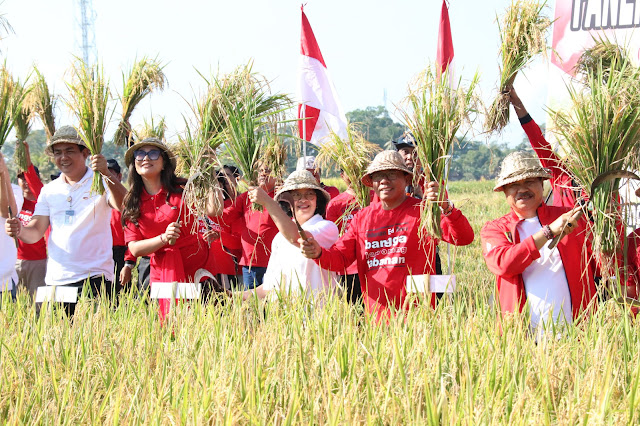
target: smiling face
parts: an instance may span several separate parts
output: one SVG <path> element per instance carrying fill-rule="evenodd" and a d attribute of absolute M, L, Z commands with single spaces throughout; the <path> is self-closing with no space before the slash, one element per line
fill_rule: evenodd
<path fill-rule="evenodd" d="M 530 178 L 505 185 L 503 189 L 508 203 L 514 212 L 521 218 L 531 218 L 537 216 L 537 208 L 543 203 L 543 182 L 542 178 Z"/>
<path fill-rule="evenodd" d="M 144 179 L 149 180 L 160 180 L 160 175 L 164 166 L 164 160 L 160 149 L 151 145 L 146 145 L 137 149 L 134 153 L 134 159 L 136 172 Z"/>
<path fill-rule="evenodd" d="M 21 189 L 23 193 L 23 197 L 28 200 L 35 201 L 36 199 L 35 195 L 32 193 L 26 180 L 24 179 L 24 175 L 20 173 L 17 178 L 18 185 Z"/>
<path fill-rule="evenodd" d="M 293 196 L 295 213 L 297 220 L 301 225 L 310 219 L 315 215 L 317 204 L 317 194 L 315 190 L 306 188 L 308 189 L 300 189 L 292 190 L 291 192 Z"/>
<path fill-rule="evenodd" d="M 402 157 L 405 164 L 408 168 L 413 169 L 415 165 L 415 148 L 413 147 L 407 146 L 398 150 L 398 151 Z"/>
<path fill-rule="evenodd" d="M 258 177 L 258 182 L 259 186 L 267 192 L 273 191 L 275 184 L 275 179 L 271 175 L 271 170 L 264 166 L 260 166 Z"/>
<path fill-rule="evenodd" d="M 371 177 L 374 191 L 384 205 L 390 208 L 394 208 L 400 204 L 405 200 L 406 196 L 405 187 L 411 183 L 411 176 L 403 171 L 399 170 L 385 170 L 372 173 Z"/>
<path fill-rule="evenodd" d="M 86 171 L 86 160 L 90 152 L 79 145 L 72 143 L 58 143 L 51 148 L 55 165 L 57 166 L 61 173 L 72 180 L 76 181 L 82 178 Z"/>

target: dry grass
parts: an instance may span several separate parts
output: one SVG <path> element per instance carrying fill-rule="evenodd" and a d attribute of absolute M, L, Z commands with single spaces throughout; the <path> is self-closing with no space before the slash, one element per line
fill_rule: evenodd
<path fill-rule="evenodd" d="M 43 125 L 47 141 L 51 140 L 56 128 L 55 123 L 55 114 L 56 98 L 53 93 L 50 92 L 48 85 L 44 77 L 38 69 L 34 67 L 35 80 L 31 86 L 31 93 L 29 99 L 29 107 L 40 119 Z"/>

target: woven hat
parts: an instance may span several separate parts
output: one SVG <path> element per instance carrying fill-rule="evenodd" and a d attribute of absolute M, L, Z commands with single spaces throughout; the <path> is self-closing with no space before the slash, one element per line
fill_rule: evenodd
<path fill-rule="evenodd" d="M 176 166 L 176 159 L 173 153 L 169 148 L 163 141 L 158 138 L 154 137 L 150 137 L 136 143 L 129 147 L 125 154 L 125 163 L 128 168 L 134 160 L 134 152 L 140 148 L 144 146 L 153 146 L 159 148 L 165 152 L 168 156 L 171 162 L 174 167 Z"/>
<path fill-rule="evenodd" d="M 296 166 L 296 171 L 311 169 L 309 170 L 314 170 L 316 169 L 315 160 L 316 160 L 315 156 L 305 156 L 307 157 L 302 157 L 298 158 Z"/>
<path fill-rule="evenodd" d="M 496 184 L 493 191 L 497 192 L 502 191 L 503 187 L 508 184 L 519 181 L 531 178 L 538 178 L 549 179 L 552 177 L 549 169 L 544 168 L 535 154 L 523 151 L 516 151 L 506 156 L 502 162 L 500 172 L 496 180 Z"/>
<path fill-rule="evenodd" d="M 53 146 L 60 143 L 67 143 L 76 144 L 82 147 L 88 148 L 85 143 L 80 137 L 77 132 L 75 128 L 71 126 L 63 126 L 58 129 L 55 132 L 45 149 L 45 153 L 50 156 L 53 156 Z"/>
<path fill-rule="evenodd" d="M 289 175 L 284 182 L 283 186 L 278 191 L 275 195 L 274 199 L 280 202 L 280 196 L 286 192 L 298 189 L 310 189 L 319 190 L 323 195 L 328 203 L 331 199 L 329 193 L 319 186 L 313 174 L 306 170 L 296 170 Z"/>
<path fill-rule="evenodd" d="M 386 150 L 377 154 L 376 156 L 367 169 L 366 174 L 361 179 L 363 184 L 369 187 L 373 187 L 373 182 L 370 175 L 379 171 L 392 170 L 396 170 L 404 172 L 408 174 L 412 174 L 412 171 L 406 166 L 402 157 L 397 151 L 390 150 Z"/>

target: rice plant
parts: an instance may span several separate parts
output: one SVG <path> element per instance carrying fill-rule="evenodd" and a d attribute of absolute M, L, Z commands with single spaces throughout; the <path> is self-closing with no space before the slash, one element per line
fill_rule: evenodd
<path fill-rule="evenodd" d="M 320 146 L 318 155 L 316 159 L 318 163 L 324 167 L 336 166 L 348 179 L 353 190 L 356 203 L 352 208 L 363 208 L 368 206 L 370 202 L 370 188 L 366 186 L 361 182 L 361 178 L 365 175 L 367 168 L 375 154 L 381 150 L 379 146 L 367 141 L 364 136 L 364 133 L 360 131 L 356 124 L 350 123 L 347 128 L 347 138 L 343 139 L 333 131 L 331 134 L 330 139 Z M 345 212 L 346 215 L 351 212 Z"/>
<path fill-rule="evenodd" d="M 603 83 L 606 84 L 610 70 L 614 72 L 619 72 L 624 69 L 628 72 L 633 70 L 633 67 L 626 65 L 632 61 L 625 48 L 610 40 L 604 34 L 598 37 L 594 37 L 594 45 L 584 50 L 576 64 L 575 69 L 576 75 L 581 76 L 585 84 L 589 83 L 590 75 L 594 75 L 598 73 L 599 68 L 603 68 Z"/>
<path fill-rule="evenodd" d="M 604 273 L 610 277 L 615 275 L 614 266 L 608 263 L 615 261 L 615 253 L 620 241 L 616 227 L 621 218 L 615 201 L 619 182 L 617 178 L 605 181 L 593 188 L 594 180 L 606 173 L 629 169 L 638 156 L 638 142 L 640 135 L 640 71 L 629 63 L 620 65 L 615 58 L 609 65 L 603 60 L 594 72 L 589 71 L 586 79 L 587 85 L 568 85 L 571 102 L 571 109 L 566 111 L 551 111 L 555 130 L 569 153 L 565 159 L 567 168 L 589 197 L 593 211 L 592 238 L 593 250 L 599 260 L 610 259 L 611 262 L 604 262 Z"/>
<path fill-rule="evenodd" d="M 156 138 L 162 140 L 166 140 L 165 135 L 167 127 L 165 117 L 161 117 L 157 120 L 152 116 L 149 121 L 145 117 L 143 120 L 143 124 L 132 130 L 133 135 L 136 140 L 142 140 L 148 138 Z"/>
<path fill-rule="evenodd" d="M 78 133 L 90 151 L 92 155 L 100 154 L 104 143 L 104 133 L 109 120 L 110 113 L 109 106 L 109 84 L 105 77 L 102 67 L 98 65 L 91 68 L 78 59 L 72 67 L 72 80 L 67 84 L 70 94 L 68 105 L 75 115 L 78 121 Z M 91 188 L 92 193 L 103 194 L 104 190 L 101 174 L 96 170 Z"/>
<path fill-rule="evenodd" d="M 6 67 L 2 67 L 0 70 L 0 149 L 2 148 L 14 126 L 17 106 L 16 104 L 15 87 L 15 82 Z"/>
<path fill-rule="evenodd" d="M 419 75 L 410 86 L 408 95 L 400 112 L 402 119 L 415 137 L 417 156 L 419 163 L 414 169 L 414 182 L 417 186 L 422 182 L 436 181 L 445 189 L 447 182 L 447 171 L 458 131 L 465 125 L 470 126 L 477 109 L 477 99 L 475 92 L 478 81 L 477 73 L 466 87 L 459 81 L 456 88 L 450 86 L 445 72 L 440 78 L 433 67 L 429 67 Z M 419 228 L 421 235 L 429 235 L 440 240 L 441 236 L 440 220 L 441 212 L 438 202 L 423 200 L 421 206 L 421 220 Z"/>
<path fill-rule="evenodd" d="M 14 128 L 16 132 L 16 148 L 13 155 L 13 158 L 19 172 L 25 172 L 29 166 L 27 163 L 27 157 L 24 144 L 31 130 L 31 126 L 32 112 L 30 107 L 31 103 L 28 99 L 30 97 L 29 88 L 19 81 L 14 81 L 13 101 L 14 107 L 12 108 L 14 116 Z"/>
<path fill-rule="evenodd" d="M 29 107 L 40 119 L 43 125 L 47 141 L 49 141 L 55 133 L 55 116 L 56 98 L 53 93 L 50 92 L 49 87 L 44 77 L 36 66 L 33 71 L 34 71 L 35 77 L 31 87 L 31 95 L 29 99 Z"/>
<path fill-rule="evenodd" d="M 538 54 L 547 54 L 546 33 L 553 22 L 543 14 L 547 1 L 523 0 L 513 0 L 511 5 L 506 11 L 499 25 L 501 42 L 500 54 L 501 58 L 499 92 L 497 97 L 492 104 L 487 114 L 485 125 L 485 131 L 489 132 L 500 131 L 506 126 L 509 120 L 509 90 L 515 80 L 517 73 L 529 65 Z"/>
<path fill-rule="evenodd" d="M 279 186 L 283 184 L 287 173 L 286 165 L 287 157 L 287 149 L 284 142 L 284 136 L 278 132 L 279 121 L 274 121 L 272 124 L 273 128 L 267 133 L 266 137 L 267 141 L 265 145 L 260 163 L 270 171 L 276 182 L 276 186 Z"/>
<path fill-rule="evenodd" d="M 166 77 L 163 71 L 163 66 L 158 59 L 151 59 L 144 57 L 134 63 L 127 76 L 123 75 L 123 89 L 121 98 L 122 110 L 122 116 L 114 137 L 114 143 L 117 145 L 127 145 L 132 130 L 129 120 L 136 106 L 148 95 L 153 91 L 158 90 L 163 90 L 166 83 Z"/>

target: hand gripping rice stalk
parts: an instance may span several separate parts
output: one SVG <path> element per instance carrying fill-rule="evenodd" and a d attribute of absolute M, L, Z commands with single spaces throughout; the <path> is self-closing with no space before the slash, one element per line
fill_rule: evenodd
<path fill-rule="evenodd" d="M 14 155 L 14 161 L 20 173 L 26 171 L 28 167 L 25 148 L 24 144 L 29 134 L 31 127 L 32 112 L 30 107 L 31 103 L 29 99 L 31 96 L 30 90 L 18 81 L 14 81 L 14 85 L 13 102 L 14 126 L 16 134 L 16 145 Z"/>
<path fill-rule="evenodd" d="M 529 0 L 514 0 L 502 18 L 502 24 L 500 26 L 501 47 L 500 51 L 501 59 L 499 92 L 488 112 L 485 124 L 485 131 L 489 132 L 500 131 L 506 126 L 509 120 L 509 97 L 508 90 L 512 86 L 518 72 L 528 66 L 537 54 L 546 54 L 546 32 L 553 22 L 542 14 L 546 6 L 546 1 L 540 2 Z"/>
<path fill-rule="evenodd" d="M 593 238 L 592 243 L 594 255 L 601 261 L 609 259 L 609 265 L 603 264 L 605 277 L 615 275 L 616 249 L 621 245 L 617 228 L 622 222 L 617 202 L 617 189 L 619 185 L 619 179 L 613 179 L 602 183 L 591 190 L 593 182 L 605 173 L 631 169 L 639 154 L 638 141 L 640 137 L 640 71 L 628 62 L 619 65 L 616 58 L 609 62 L 603 60 L 596 69 L 590 68 L 586 75 L 586 85 L 581 87 L 568 86 L 572 107 L 570 111 L 551 111 L 554 128 L 568 153 L 565 159 L 566 167 L 591 199 L 593 222 L 591 229 Z"/>
<path fill-rule="evenodd" d="M 434 67 L 430 67 L 420 74 L 409 87 L 409 94 L 405 100 L 405 109 L 400 109 L 401 116 L 415 138 L 417 154 L 420 166 L 414 167 L 414 183 L 434 181 L 440 183 L 442 195 L 447 183 L 447 171 L 458 132 L 465 122 L 470 129 L 473 114 L 477 112 L 477 99 L 475 89 L 478 83 L 477 73 L 465 88 L 459 80 L 456 88 L 449 86 L 446 73 L 438 77 Z M 422 200 L 421 219 L 419 230 L 421 237 L 425 234 L 440 239 L 441 235 L 440 219 L 441 215 L 439 204 L 434 202 Z"/>
<path fill-rule="evenodd" d="M 324 167 L 334 166 L 343 172 L 350 182 L 350 187 L 354 190 L 356 204 L 350 206 L 350 210 L 344 212 L 347 216 L 352 210 L 357 208 L 361 209 L 370 205 L 370 188 L 364 185 L 361 181 L 374 155 L 381 150 L 379 146 L 369 142 L 365 139 L 364 135 L 358 128 L 356 124 L 350 123 L 347 129 L 347 138 L 343 139 L 339 135 L 332 131 L 329 139 L 324 144 L 320 146 L 317 158 L 317 162 Z"/>
<path fill-rule="evenodd" d="M 131 134 L 131 126 L 129 122 L 131 116 L 136 106 L 148 95 L 155 90 L 163 90 L 166 83 L 166 77 L 163 71 L 163 65 L 156 59 L 151 59 L 144 57 L 133 65 L 127 77 L 123 74 L 123 90 L 121 99 L 122 109 L 122 117 L 114 137 L 114 143 L 121 146 L 128 144 L 128 140 Z"/>
<path fill-rule="evenodd" d="M 82 61 L 77 60 L 72 69 L 72 81 L 67 84 L 70 94 L 69 107 L 74 113 L 78 121 L 78 133 L 90 151 L 93 156 L 101 153 L 104 140 L 104 135 L 108 119 L 109 86 L 101 66 L 97 66 L 89 68 Z M 101 174 L 96 170 L 91 188 L 92 193 L 103 194 L 104 190 Z"/>
<path fill-rule="evenodd" d="M 29 98 L 29 105 L 32 112 L 38 115 L 43 125 L 47 141 L 51 139 L 55 132 L 55 114 L 56 98 L 50 91 L 47 83 L 44 77 L 36 67 L 34 67 L 35 80 L 31 86 L 31 92 Z"/>

